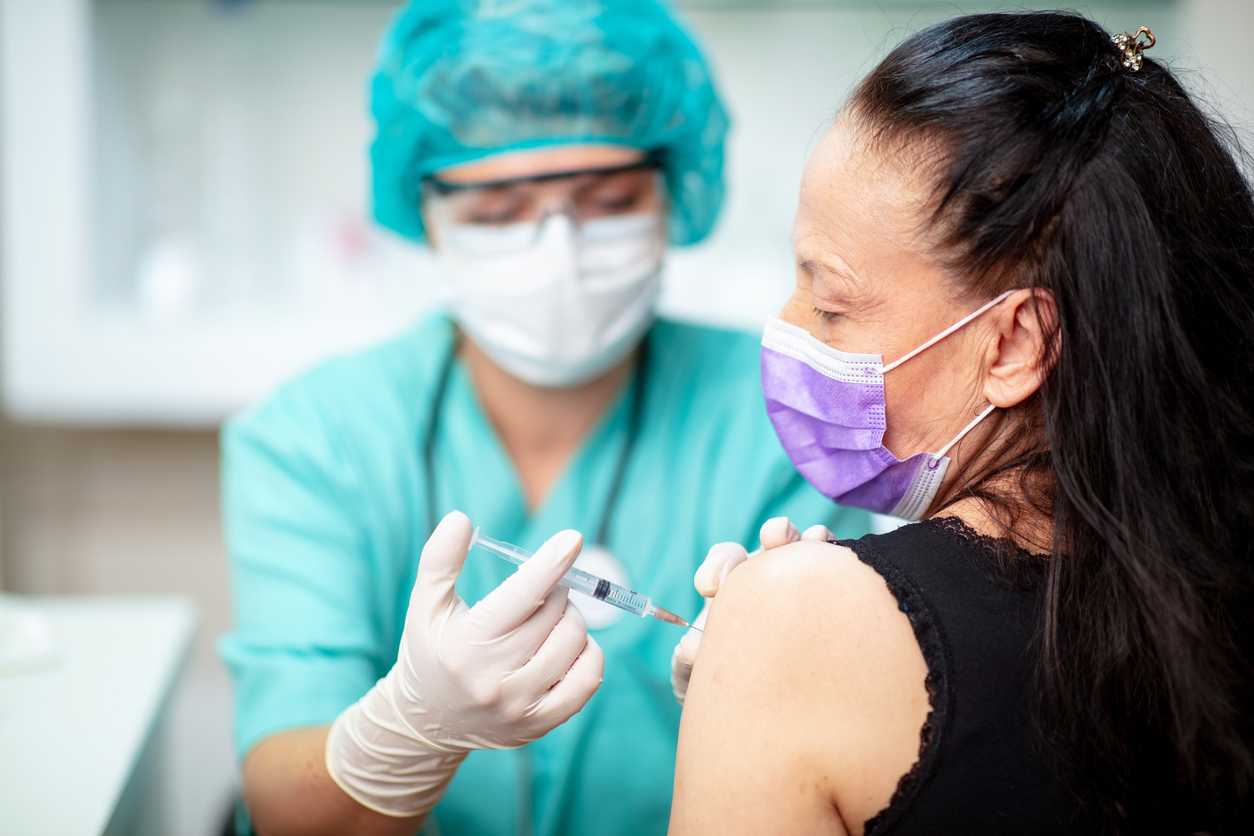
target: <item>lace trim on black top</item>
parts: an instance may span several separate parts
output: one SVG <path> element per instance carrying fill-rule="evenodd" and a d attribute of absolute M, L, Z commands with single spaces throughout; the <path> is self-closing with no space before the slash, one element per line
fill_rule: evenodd
<path fill-rule="evenodd" d="M 925 684 L 931 709 L 921 729 L 918 761 L 901 778 L 888 806 L 865 822 L 865 836 L 879 836 L 889 832 L 911 812 L 923 788 L 929 780 L 945 746 L 953 701 L 952 657 L 948 640 L 930 604 L 912 578 L 878 552 L 870 542 L 845 540 L 837 543 L 851 549 L 859 559 L 878 573 L 896 598 L 900 609 L 908 617 L 928 669 Z M 1005 564 L 1007 557 L 1033 557 L 1010 541 L 979 534 L 957 517 L 942 517 L 916 523 L 960 541 L 965 545 L 990 557 L 990 569 L 996 564 Z"/>
<path fill-rule="evenodd" d="M 868 820 L 865 825 L 865 836 L 886 832 L 911 811 L 921 790 L 930 776 L 944 746 L 946 736 L 945 731 L 953 698 L 950 672 L 953 667 L 948 641 L 929 603 L 912 579 L 895 565 L 879 554 L 871 544 L 863 540 L 841 540 L 837 544 L 850 548 L 861 561 L 869 566 L 882 577 L 910 622 L 928 668 L 925 684 L 928 694 L 930 710 L 921 730 L 919 756 L 916 762 L 906 774 L 902 776 L 888 806 Z"/>
<path fill-rule="evenodd" d="M 977 532 L 957 516 L 929 518 L 919 524 L 959 542 L 986 557 L 987 578 L 1000 586 L 1020 591 L 1038 588 L 1044 579 L 1049 556 L 1032 552 L 1019 546 L 1007 537 L 995 537 Z"/>

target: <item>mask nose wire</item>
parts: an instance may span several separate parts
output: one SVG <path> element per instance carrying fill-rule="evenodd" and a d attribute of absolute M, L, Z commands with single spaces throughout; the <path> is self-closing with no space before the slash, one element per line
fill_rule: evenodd
<path fill-rule="evenodd" d="M 551 199 L 542 204 L 537 211 L 533 237 L 531 242 L 533 246 L 542 238 L 546 226 L 549 220 L 559 215 L 567 218 L 573 233 L 578 234 L 581 226 L 575 206 L 569 199 Z"/>
<path fill-rule="evenodd" d="M 577 209 L 572 199 L 568 197 L 559 198 L 551 197 L 538 206 L 535 221 L 537 230 L 541 229 L 548 219 L 556 215 L 563 215 L 569 220 L 574 228 L 579 229 L 580 221 Z"/>
<path fill-rule="evenodd" d="M 917 347 L 895 361 L 882 367 L 882 372 L 886 374 L 893 369 L 944 339 L 1013 294 L 1018 289 L 1011 289 L 1006 291 Z"/>

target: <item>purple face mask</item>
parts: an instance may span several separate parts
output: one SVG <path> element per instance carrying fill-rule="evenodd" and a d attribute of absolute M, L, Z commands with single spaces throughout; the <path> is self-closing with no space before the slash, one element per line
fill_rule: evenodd
<path fill-rule="evenodd" d="M 990 405 L 941 450 L 934 453 L 919 453 L 901 461 L 882 445 L 886 426 L 883 375 L 958 330 L 1011 295 L 1011 289 L 996 298 L 886 367 L 880 355 L 849 354 L 835 349 L 812 337 L 807 331 L 774 318 L 768 321 L 762 340 L 761 377 L 768 414 L 784 448 L 797 470 L 819 491 L 840 504 L 914 520 L 920 519 L 935 497 L 950 461 L 946 453 L 996 407 Z"/>

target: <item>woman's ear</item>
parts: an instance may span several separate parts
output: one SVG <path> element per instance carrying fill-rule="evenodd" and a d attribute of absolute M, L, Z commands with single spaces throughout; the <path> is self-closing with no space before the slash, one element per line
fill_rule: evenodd
<path fill-rule="evenodd" d="M 996 334 L 987 356 L 983 395 L 988 402 L 1000 408 L 1009 408 L 1025 400 L 1038 390 L 1052 367 L 1056 355 L 1057 327 L 1057 315 L 1052 292 L 1042 288 L 1017 290 L 993 311 Z"/>

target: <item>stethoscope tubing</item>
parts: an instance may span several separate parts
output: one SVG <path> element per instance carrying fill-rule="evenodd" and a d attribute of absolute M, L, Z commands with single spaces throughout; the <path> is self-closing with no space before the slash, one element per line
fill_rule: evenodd
<path fill-rule="evenodd" d="M 603 507 L 594 543 L 608 548 L 614 515 L 630 463 L 636 449 L 642 424 L 647 381 L 649 340 L 647 334 L 637 348 L 627 433 Z M 421 446 L 426 484 L 427 537 L 433 532 L 439 519 L 437 493 L 438 486 L 435 462 L 435 447 L 452 372 L 461 340 L 460 335 L 455 335 L 442 363 L 430 406 Z"/>
<path fill-rule="evenodd" d="M 648 334 L 638 345 L 627 434 L 602 511 L 594 543 L 608 548 L 612 522 L 627 471 L 636 449 L 643 418 L 648 362 Z M 426 506 L 428 539 L 438 523 L 437 480 L 435 462 L 435 446 L 452 372 L 461 340 L 460 334 L 456 334 L 442 363 L 430 406 L 421 446 L 426 484 Z M 516 801 L 519 836 L 529 836 L 532 832 L 531 786 L 532 776 L 528 746 L 518 748 L 517 796 Z"/>

